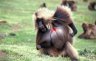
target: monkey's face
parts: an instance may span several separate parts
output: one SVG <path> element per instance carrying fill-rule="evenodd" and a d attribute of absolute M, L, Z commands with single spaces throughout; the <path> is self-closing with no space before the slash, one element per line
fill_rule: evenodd
<path fill-rule="evenodd" d="M 37 18 L 36 22 L 37 26 L 37 28 L 43 32 L 47 31 L 47 28 L 45 24 L 44 23 L 44 19 L 40 18 Z"/>
<path fill-rule="evenodd" d="M 84 23 L 83 22 L 82 27 L 85 33 L 88 29 L 88 24 Z"/>

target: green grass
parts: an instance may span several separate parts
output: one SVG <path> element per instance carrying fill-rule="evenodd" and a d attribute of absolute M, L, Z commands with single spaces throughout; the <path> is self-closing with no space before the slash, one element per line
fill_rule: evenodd
<path fill-rule="evenodd" d="M 36 30 L 34 30 L 34 21 L 32 19 L 32 14 L 38 9 L 40 4 L 42 3 L 41 0 L 34 0 L 36 1 L 32 0 L 0 0 L 0 20 L 5 20 L 9 23 L 8 24 L 0 25 L 0 33 L 4 33 L 6 36 L 4 39 L 0 39 L 0 50 L 4 52 L 5 54 L 6 52 L 7 57 L 1 58 L 0 57 L 0 61 L 69 61 L 69 58 L 56 57 L 52 57 L 44 55 L 42 55 L 36 50 L 35 45 Z M 80 61 L 96 61 L 96 39 L 94 40 L 78 39 L 78 35 L 80 35 L 82 33 L 82 29 L 81 26 L 83 22 L 90 23 L 94 23 L 96 20 L 96 11 L 89 11 L 87 8 L 88 3 L 78 2 L 78 10 L 75 12 L 73 12 L 74 23 L 75 23 L 78 30 L 78 33 L 74 38 L 74 45 L 75 47 L 78 51 L 80 55 Z M 55 10 L 57 6 L 58 4 L 59 6 L 60 2 L 59 0 L 46 0 L 46 2 L 48 6 L 48 8 Z M 15 36 L 10 36 L 9 33 L 14 33 L 17 35 Z M 85 48 L 88 51 L 86 52 L 85 53 Z"/>

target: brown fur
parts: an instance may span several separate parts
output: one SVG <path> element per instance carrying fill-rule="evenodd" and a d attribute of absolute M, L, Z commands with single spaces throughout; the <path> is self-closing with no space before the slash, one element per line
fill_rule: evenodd
<path fill-rule="evenodd" d="M 59 29 L 55 34 L 55 32 L 51 33 L 51 36 L 53 41 L 52 42 L 53 44 L 54 45 L 49 48 L 42 48 L 38 45 L 43 42 L 42 39 L 43 41 L 42 37 L 46 38 L 46 36 L 43 36 L 41 35 L 45 33 L 38 33 L 40 32 L 37 33 L 36 42 L 36 47 L 41 53 L 52 56 L 60 56 L 58 55 L 65 56 L 69 56 L 70 57 L 72 61 L 74 60 L 79 61 L 77 60 L 78 58 L 78 54 L 74 47 L 72 45 L 72 38 L 69 34 L 69 30 L 68 26 L 67 26 L 68 22 L 66 22 L 67 24 L 63 25 L 64 27 L 63 33 L 65 34 L 62 34 L 62 30 L 61 32 L 60 30 L 61 33 L 58 33 Z M 47 23 L 45 21 L 49 19 L 49 15 L 48 18 L 46 14 L 50 15 L 48 14 L 50 13 L 46 13 L 45 15 L 42 13 L 45 11 L 41 11 L 39 12 L 36 13 L 38 14 L 35 14 L 35 25 L 36 23 L 36 19 L 39 18 L 43 18 L 44 20 L 45 25 Z M 61 7 L 63 11 L 63 13 L 65 16 L 69 16 L 68 17 L 64 19 L 66 20 L 71 19 L 71 12 L 68 8 L 59 6 L 56 11 L 60 9 Z M 35 26 L 37 27 L 37 31 L 38 30 L 38 26 L 36 24 Z M 54 19 L 53 15 L 55 14 L 51 15 L 50 18 L 52 15 L 53 19 Z M 57 32 L 58 36 L 55 35 Z M 51 25 L 52 23 L 53 22 L 55 24 L 53 21 L 52 20 Z M 49 34 L 48 32 L 47 36 Z M 39 14 L 37 13 L 41 13 Z M 43 14 L 44 16 L 42 16 Z M 63 35 L 63 37 L 61 36 Z"/>
<path fill-rule="evenodd" d="M 68 55 L 69 56 L 73 59 L 70 60 L 75 59 L 77 60 L 78 56 L 78 54 L 77 50 L 71 45 L 73 44 L 71 44 L 68 42 L 67 41 L 65 51 Z"/>
<path fill-rule="evenodd" d="M 96 38 L 96 25 L 94 24 L 89 24 L 83 23 L 82 26 L 84 32 L 78 37 L 81 38 L 92 39 Z"/>
<path fill-rule="evenodd" d="M 96 10 L 96 2 L 90 2 L 88 6 L 88 9 L 91 10 Z"/>
<path fill-rule="evenodd" d="M 55 12 L 55 11 L 50 10 L 46 7 L 41 7 L 43 8 L 39 8 L 33 15 L 33 19 L 35 24 L 35 28 L 37 29 L 37 25 L 36 22 L 37 16 L 39 18 L 43 18 L 46 25 L 50 25 L 50 20 L 54 19 L 52 18 Z"/>
<path fill-rule="evenodd" d="M 55 16 L 56 13 L 60 13 L 61 14 L 63 18 L 60 18 L 61 20 L 68 24 L 72 23 L 72 19 L 73 21 L 72 17 L 72 13 L 70 9 L 68 7 L 64 6 L 58 6 L 56 11 L 54 15 L 54 17 L 58 18 L 58 16 Z M 67 20 L 67 21 L 66 22 L 66 20 Z"/>
<path fill-rule="evenodd" d="M 72 0 L 62 0 L 61 6 L 62 5 L 64 5 L 69 7 L 72 11 L 76 11 L 77 9 L 76 2 Z"/>

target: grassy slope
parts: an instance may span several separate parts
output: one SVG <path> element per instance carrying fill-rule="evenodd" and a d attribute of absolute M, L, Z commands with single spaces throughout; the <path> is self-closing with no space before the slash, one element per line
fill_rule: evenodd
<path fill-rule="evenodd" d="M 36 9 L 38 9 L 39 6 L 42 2 L 39 0 L 34 0 L 36 1 L 32 0 L 0 0 L 0 20 L 5 20 L 9 23 L 8 24 L 2 25 L 0 25 L 0 33 L 5 33 L 7 34 L 11 32 L 15 32 L 16 34 L 16 36 L 12 37 L 13 36 L 8 36 L 4 39 L 0 40 L 0 50 L 4 51 L 5 53 L 6 51 L 7 57 L 4 57 L 5 60 L 10 61 L 46 61 L 44 60 L 49 61 L 66 61 L 70 60 L 68 58 L 56 57 L 51 57 L 43 55 L 40 55 L 38 51 L 35 48 L 35 41 L 36 31 L 34 29 L 34 25 L 33 27 L 34 22 L 32 20 L 32 15 Z M 83 54 L 84 53 L 85 55 L 81 56 L 80 55 L 80 60 L 83 61 L 95 61 L 96 59 L 96 42 L 95 40 L 91 40 L 79 39 L 77 37 L 82 31 L 81 24 L 84 22 L 90 23 L 94 23 L 95 20 L 96 22 L 96 13 L 95 11 L 91 12 L 92 11 L 87 10 L 87 3 L 85 3 L 79 2 L 78 5 L 78 11 L 73 13 L 74 23 L 75 21 L 76 26 L 78 29 L 78 33 L 74 39 L 74 43 L 75 41 L 74 45 L 77 49 L 79 52 L 79 53 Z M 60 3 L 59 0 L 46 0 L 47 4 L 50 9 L 54 9 L 55 10 L 57 5 Z M 86 55 L 84 52 L 84 49 L 87 49 L 88 51 L 88 55 L 86 52 Z M 14 30 L 14 27 L 18 27 L 16 28 Z M 94 52 L 95 54 L 92 53 Z"/>

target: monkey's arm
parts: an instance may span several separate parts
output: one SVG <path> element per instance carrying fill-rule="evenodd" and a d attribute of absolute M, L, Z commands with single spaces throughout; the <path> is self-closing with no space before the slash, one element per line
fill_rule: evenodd
<path fill-rule="evenodd" d="M 75 36 L 77 34 L 77 30 L 74 24 L 72 23 L 69 24 L 69 25 L 73 31 L 73 34 L 72 32 L 71 36 Z"/>

